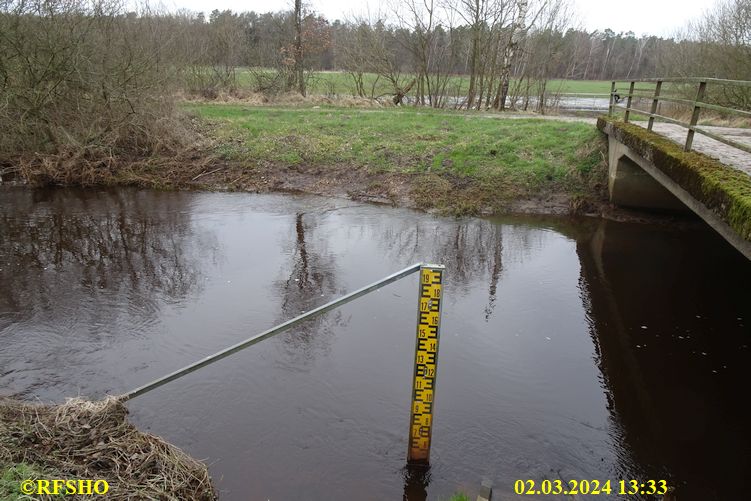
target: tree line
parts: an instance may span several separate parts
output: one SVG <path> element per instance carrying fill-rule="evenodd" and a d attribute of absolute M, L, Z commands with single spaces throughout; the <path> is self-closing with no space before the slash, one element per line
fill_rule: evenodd
<path fill-rule="evenodd" d="M 576 27 L 568 0 L 404 0 L 384 5 L 381 15 L 330 21 L 295 0 L 288 10 L 268 13 L 215 11 L 207 15 L 185 11 L 165 12 L 142 6 L 136 11 L 119 0 L 0 0 L 0 155 L 0 174 L 24 155 L 25 164 L 58 177 L 61 163 L 68 166 L 63 173 L 86 166 L 93 181 L 125 155 L 146 158 L 158 152 L 170 153 L 193 140 L 181 138 L 172 112 L 175 93 L 180 90 L 209 97 L 243 88 L 266 94 L 285 92 L 308 93 L 310 79 L 317 71 L 332 70 L 346 74 L 353 95 L 435 107 L 477 108 L 544 107 L 547 95 L 555 92 L 552 79 L 622 79 L 664 76 L 703 76 L 751 80 L 751 0 L 725 0 L 673 38 L 638 36 L 631 32 L 589 31 Z M 748 94 L 723 96 L 726 102 L 749 106 Z"/>
<path fill-rule="evenodd" d="M 498 109 L 555 91 L 548 86 L 552 79 L 595 80 L 622 80 L 670 76 L 701 76 L 735 79 L 751 79 L 751 0 L 727 0 L 670 38 L 624 32 L 616 33 L 610 29 L 589 31 L 578 27 L 567 0 L 404 0 L 385 8 L 380 15 L 330 21 L 303 8 L 297 0 L 294 10 L 269 13 L 219 11 L 190 17 L 192 43 L 201 40 L 192 33 L 202 33 L 201 49 L 193 54 L 205 54 L 200 69 L 231 77 L 220 83 L 231 87 L 238 85 L 233 72 L 238 67 L 250 68 L 252 89 L 264 92 L 295 90 L 305 94 L 305 80 L 316 71 L 344 71 L 351 77 L 351 93 L 363 97 L 376 97 L 363 76 L 373 73 L 389 85 L 395 103 L 411 94 L 413 103 L 441 107 L 447 104 Z"/>

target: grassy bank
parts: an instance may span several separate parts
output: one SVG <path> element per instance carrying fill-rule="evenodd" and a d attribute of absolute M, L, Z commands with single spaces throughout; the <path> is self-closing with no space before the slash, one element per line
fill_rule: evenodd
<path fill-rule="evenodd" d="M 264 108 L 222 104 L 191 104 L 186 109 L 211 125 L 211 134 L 216 141 L 216 153 L 233 167 L 200 176 L 203 183 L 225 186 L 231 189 L 272 190 L 292 190 L 344 195 L 459 213 L 493 212 L 517 208 L 518 202 L 547 201 L 558 210 L 599 199 L 602 185 L 603 145 L 595 127 L 590 124 L 550 120 L 501 118 L 497 116 L 416 109 L 365 110 L 333 108 Z"/>

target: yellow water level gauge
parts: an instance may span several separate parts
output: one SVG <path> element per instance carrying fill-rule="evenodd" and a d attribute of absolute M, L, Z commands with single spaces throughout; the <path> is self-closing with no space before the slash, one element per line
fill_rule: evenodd
<path fill-rule="evenodd" d="M 432 433 L 435 384 L 439 340 L 443 274 L 445 267 L 438 265 L 423 265 L 420 269 L 420 279 L 416 343 L 410 424 L 408 463 L 428 463 Z"/>

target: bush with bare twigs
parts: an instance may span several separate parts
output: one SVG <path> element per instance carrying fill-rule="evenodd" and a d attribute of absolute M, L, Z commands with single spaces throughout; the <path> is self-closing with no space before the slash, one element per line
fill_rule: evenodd
<path fill-rule="evenodd" d="M 145 8 L 139 12 L 125 12 L 119 0 L 0 0 L 0 131 L 0 172 L 18 171 L 26 178 L 40 181 L 85 184 L 107 182 L 123 164 L 157 155 L 172 156 L 190 142 L 187 131 L 175 117 L 172 85 L 177 67 L 170 53 L 177 37 L 174 31 L 163 29 L 166 17 Z"/>

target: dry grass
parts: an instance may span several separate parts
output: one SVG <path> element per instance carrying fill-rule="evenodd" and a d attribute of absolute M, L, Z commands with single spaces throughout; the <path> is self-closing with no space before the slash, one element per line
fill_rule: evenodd
<path fill-rule="evenodd" d="M 214 143 L 203 132 L 197 121 L 190 121 L 181 115 L 163 118 L 140 138 L 131 138 L 132 144 L 113 147 L 110 141 L 85 145 L 77 144 L 61 145 L 56 152 L 40 152 L 34 151 L 20 152 L 10 157 L 0 158 L 0 171 L 10 178 L 14 175 L 33 185 L 76 185 L 87 186 L 129 184 L 159 188 L 171 185 L 205 170 L 217 162 L 217 158 L 209 153 Z"/>
<path fill-rule="evenodd" d="M 176 93 L 177 100 L 189 103 L 216 103 L 239 104 L 251 106 L 262 106 L 266 105 L 273 106 L 333 106 L 357 108 L 370 108 L 393 107 L 393 103 L 388 99 L 377 100 L 363 97 L 349 96 L 345 95 L 332 97 L 318 94 L 303 96 L 296 92 L 289 92 L 269 95 L 241 88 L 230 91 L 219 91 L 209 99 L 199 94 L 193 93 Z"/>
<path fill-rule="evenodd" d="M 215 500 L 216 496 L 206 466 L 158 437 L 138 431 L 126 418 L 128 411 L 121 401 L 113 396 L 96 402 L 79 399 L 69 399 L 65 404 L 57 406 L 34 404 L 8 399 L 0 399 L 0 465 L 29 464 L 63 479 L 102 479 L 108 481 L 110 488 L 106 499 L 119 500 L 133 499 L 196 500 Z M 78 499 L 67 495 L 65 499 Z"/>

